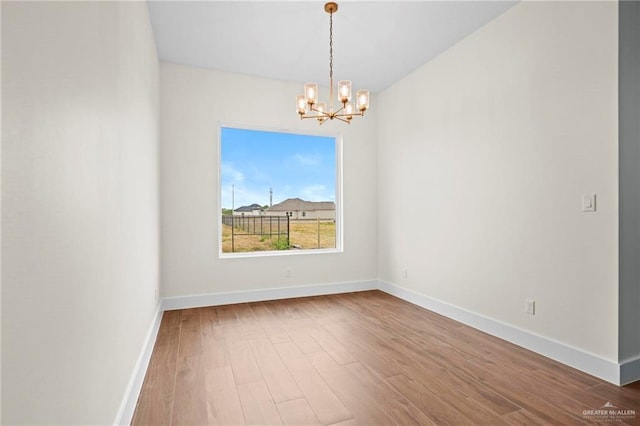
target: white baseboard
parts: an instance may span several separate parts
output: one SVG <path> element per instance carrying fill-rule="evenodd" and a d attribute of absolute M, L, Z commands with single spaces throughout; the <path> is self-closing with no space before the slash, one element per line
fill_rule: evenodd
<path fill-rule="evenodd" d="M 625 360 L 620 363 L 620 375 L 619 384 L 622 385 L 628 384 L 640 380 L 640 356 Z"/>
<path fill-rule="evenodd" d="M 169 297 L 162 300 L 162 310 L 171 310 L 224 305 L 228 304 L 243 303 L 291 298 L 323 295 L 345 293 L 378 289 L 378 281 L 373 280 L 369 281 L 364 281 L 322 284 L 279 288 L 251 290 L 247 291 L 216 293 L 189 296 L 173 297 Z"/>
<path fill-rule="evenodd" d="M 487 333 L 617 385 L 627 384 L 640 379 L 640 357 L 627 360 L 619 364 L 553 340 L 429 297 L 384 281 L 371 280 L 352 282 L 323 284 L 198 295 L 164 298 L 160 303 L 131 378 L 114 425 L 129 425 L 131 421 L 149 363 L 158 332 L 163 312 L 169 310 L 183 309 L 230 304 L 345 293 L 378 289 L 389 294 Z"/>
<path fill-rule="evenodd" d="M 158 333 L 163 313 L 160 302 L 157 307 L 155 315 L 145 338 L 143 346 L 126 389 L 125 393 L 115 420 L 114 425 L 130 425 L 133 417 L 138 398 L 140 394 Z"/>
<path fill-rule="evenodd" d="M 637 380 L 640 372 L 640 359 L 635 360 L 625 367 L 628 377 L 625 381 L 621 378 L 621 365 L 567 345 L 513 326 L 429 297 L 381 280 L 378 285 L 380 290 L 409 302 L 457 321 L 557 361 L 617 385 Z M 635 371 L 635 379 L 632 378 Z"/>

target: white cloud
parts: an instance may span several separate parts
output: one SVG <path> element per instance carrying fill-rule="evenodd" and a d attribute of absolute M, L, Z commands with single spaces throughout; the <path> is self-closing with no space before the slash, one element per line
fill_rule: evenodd
<path fill-rule="evenodd" d="M 270 175 L 267 173 L 265 173 L 265 170 L 257 167 L 253 164 L 248 164 L 247 167 L 249 170 L 247 173 L 249 179 L 255 182 L 270 182 Z"/>
<path fill-rule="evenodd" d="M 226 181 L 230 180 L 232 184 L 237 183 L 243 182 L 245 179 L 244 175 L 241 171 L 236 169 L 233 162 L 223 162 L 221 165 L 221 169 L 222 181 Z"/>
<path fill-rule="evenodd" d="M 258 191 L 242 187 L 236 191 L 236 207 L 238 207 L 251 204 L 256 203 L 260 205 L 268 205 L 269 195 L 268 190 L 262 191 Z"/>
<path fill-rule="evenodd" d="M 322 160 L 320 155 L 318 154 L 310 154 L 312 155 L 304 154 L 296 154 L 295 153 L 294 158 L 301 166 L 316 166 L 320 164 Z"/>
<path fill-rule="evenodd" d="M 234 208 L 250 205 L 256 203 L 260 205 L 268 205 L 269 201 L 269 194 L 268 189 L 262 191 L 248 188 L 241 184 L 233 186 L 233 188 L 229 187 L 221 188 L 221 195 L 222 207 L 227 208 L 231 208 L 233 203 Z"/>
<path fill-rule="evenodd" d="M 330 196 L 325 185 L 319 184 L 304 187 L 301 191 L 301 198 L 307 201 L 331 201 L 334 199 L 333 195 Z"/>

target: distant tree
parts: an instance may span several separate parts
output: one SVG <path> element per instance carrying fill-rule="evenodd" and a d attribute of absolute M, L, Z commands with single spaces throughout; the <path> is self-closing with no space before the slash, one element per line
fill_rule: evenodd
<path fill-rule="evenodd" d="M 232 215 L 232 210 L 227 208 L 222 208 L 222 215 Z"/>

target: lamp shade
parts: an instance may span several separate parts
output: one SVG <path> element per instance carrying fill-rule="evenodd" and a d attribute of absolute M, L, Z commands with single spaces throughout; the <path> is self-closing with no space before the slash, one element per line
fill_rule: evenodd
<path fill-rule="evenodd" d="M 352 87 L 351 81 L 347 80 L 341 80 L 338 84 L 338 90 L 339 98 L 342 103 L 346 103 L 347 102 L 351 99 L 352 92 L 351 85 Z"/>
<path fill-rule="evenodd" d="M 304 114 L 306 110 L 306 106 L 307 104 L 304 95 L 298 95 L 296 98 L 296 108 L 298 113 L 300 114 Z"/>
<path fill-rule="evenodd" d="M 316 103 L 318 99 L 318 85 L 315 83 L 306 83 L 304 86 L 304 93 L 305 99 L 308 104 L 312 105 Z"/>
<path fill-rule="evenodd" d="M 367 90 L 358 90 L 357 93 L 356 97 L 357 101 L 357 109 L 362 112 L 369 108 L 369 91 Z"/>
<path fill-rule="evenodd" d="M 348 117 L 351 118 L 354 111 L 353 103 L 350 103 L 350 102 L 346 104 L 344 110 Z"/>

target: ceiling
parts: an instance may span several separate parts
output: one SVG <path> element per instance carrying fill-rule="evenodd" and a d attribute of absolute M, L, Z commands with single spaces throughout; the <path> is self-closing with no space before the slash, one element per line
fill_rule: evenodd
<path fill-rule="evenodd" d="M 265 1 L 165 1 L 149 0 L 149 10 L 159 57 L 163 61 L 302 83 L 312 81 L 328 86 L 329 72 L 329 16 L 323 9 L 324 2 L 308 1 L 271 2 Z M 346 79 L 353 80 L 354 89 L 368 89 L 375 93 L 381 91 L 430 60 L 514 5 L 517 1 L 440 1 L 374 2 L 353 0 L 339 2 L 339 10 L 334 15 L 334 80 Z"/>

